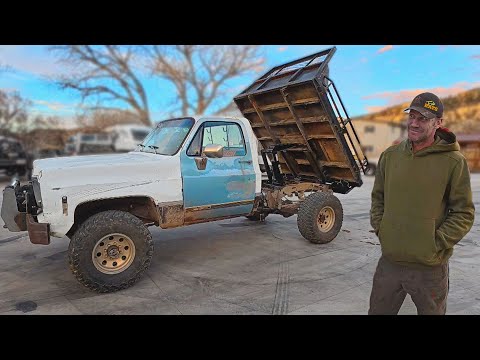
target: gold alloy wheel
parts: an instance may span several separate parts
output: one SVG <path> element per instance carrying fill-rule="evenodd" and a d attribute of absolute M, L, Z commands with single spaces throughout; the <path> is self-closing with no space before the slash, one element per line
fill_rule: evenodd
<path fill-rule="evenodd" d="M 326 232 L 330 231 L 333 227 L 335 222 L 335 214 L 334 209 L 328 206 L 324 206 L 320 211 L 317 220 L 318 227 L 321 232 Z"/>
<path fill-rule="evenodd" d="M 96 243 L 92 252 L 92 260 L 96 268 L 101 272 L 107 274 L 117 274 L 122 272 L 130 266 L 135 257 L 135 246 L 132 240 L 124 234 L 114 233 L 105 236 Z"/>

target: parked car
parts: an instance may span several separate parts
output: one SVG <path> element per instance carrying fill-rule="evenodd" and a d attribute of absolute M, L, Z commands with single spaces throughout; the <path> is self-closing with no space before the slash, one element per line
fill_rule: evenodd
<path fill-rule="evenodd" d="M 67 141 L 64 151 L 65 155 L 80 155 L 91 154 L 106 153 L 113 152 L 112 140 L 112 136 L 108 133 L 103 132 L 101 133 L 79 133 L 70 137 Z"/>
<path fill-rule="evenodd" d="M 27 166 L 27 155 L 22 145 L 19 141 L 15 139 L 10 137 L 0 136 L 0 170 L 3 170 L 7 176 L 15 176 L 13 175 L 23 176 L 26 174 Z"/>
<path fill-rule="evenodd" d="M 137 145 L 143 142 L 145 138 L 151 131 L 153 127 L 138 125 L 126 124 L 128 125 L 117 125 L 107 128 L 106 131 L 110 133 L 112 138 L 112 147 L 115 152 L 126 152 L 134 150 Z"/>

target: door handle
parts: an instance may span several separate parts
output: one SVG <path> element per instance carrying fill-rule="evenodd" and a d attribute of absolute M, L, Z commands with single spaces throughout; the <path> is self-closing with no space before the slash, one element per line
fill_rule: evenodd
<path fill-rule="evenodd" d="M 252 164 L 252 160 L 239 160 L 239 163 Z"/>

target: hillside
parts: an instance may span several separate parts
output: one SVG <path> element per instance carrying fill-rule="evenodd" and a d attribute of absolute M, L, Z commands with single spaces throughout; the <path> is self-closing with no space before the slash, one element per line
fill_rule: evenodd
<path fill-rule="evenodd" d="M 444 125 L 456 133 L 465 133 L 480 132 L 480 88 L 469 90 L 459 94 L 441 99 L 444 105 Z M 406 114 L 402 111 L 409 106 L 409 102 L 403 104 L 390 107 L 378 112 L 354 118 L 351 120 L 365 120 L 378 121 L 401 122 L 406 120 Z"/>

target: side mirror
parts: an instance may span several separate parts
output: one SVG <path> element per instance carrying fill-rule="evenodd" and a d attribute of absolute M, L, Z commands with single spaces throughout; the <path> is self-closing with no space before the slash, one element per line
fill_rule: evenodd
<path fill-rule="evenodd" d="M 204 155 L 209 158 L 222 158 L 223 156 L 224 147 L 220 145 L 212 144 L 210 144 L 206 146 L 204 150 Z"/>

